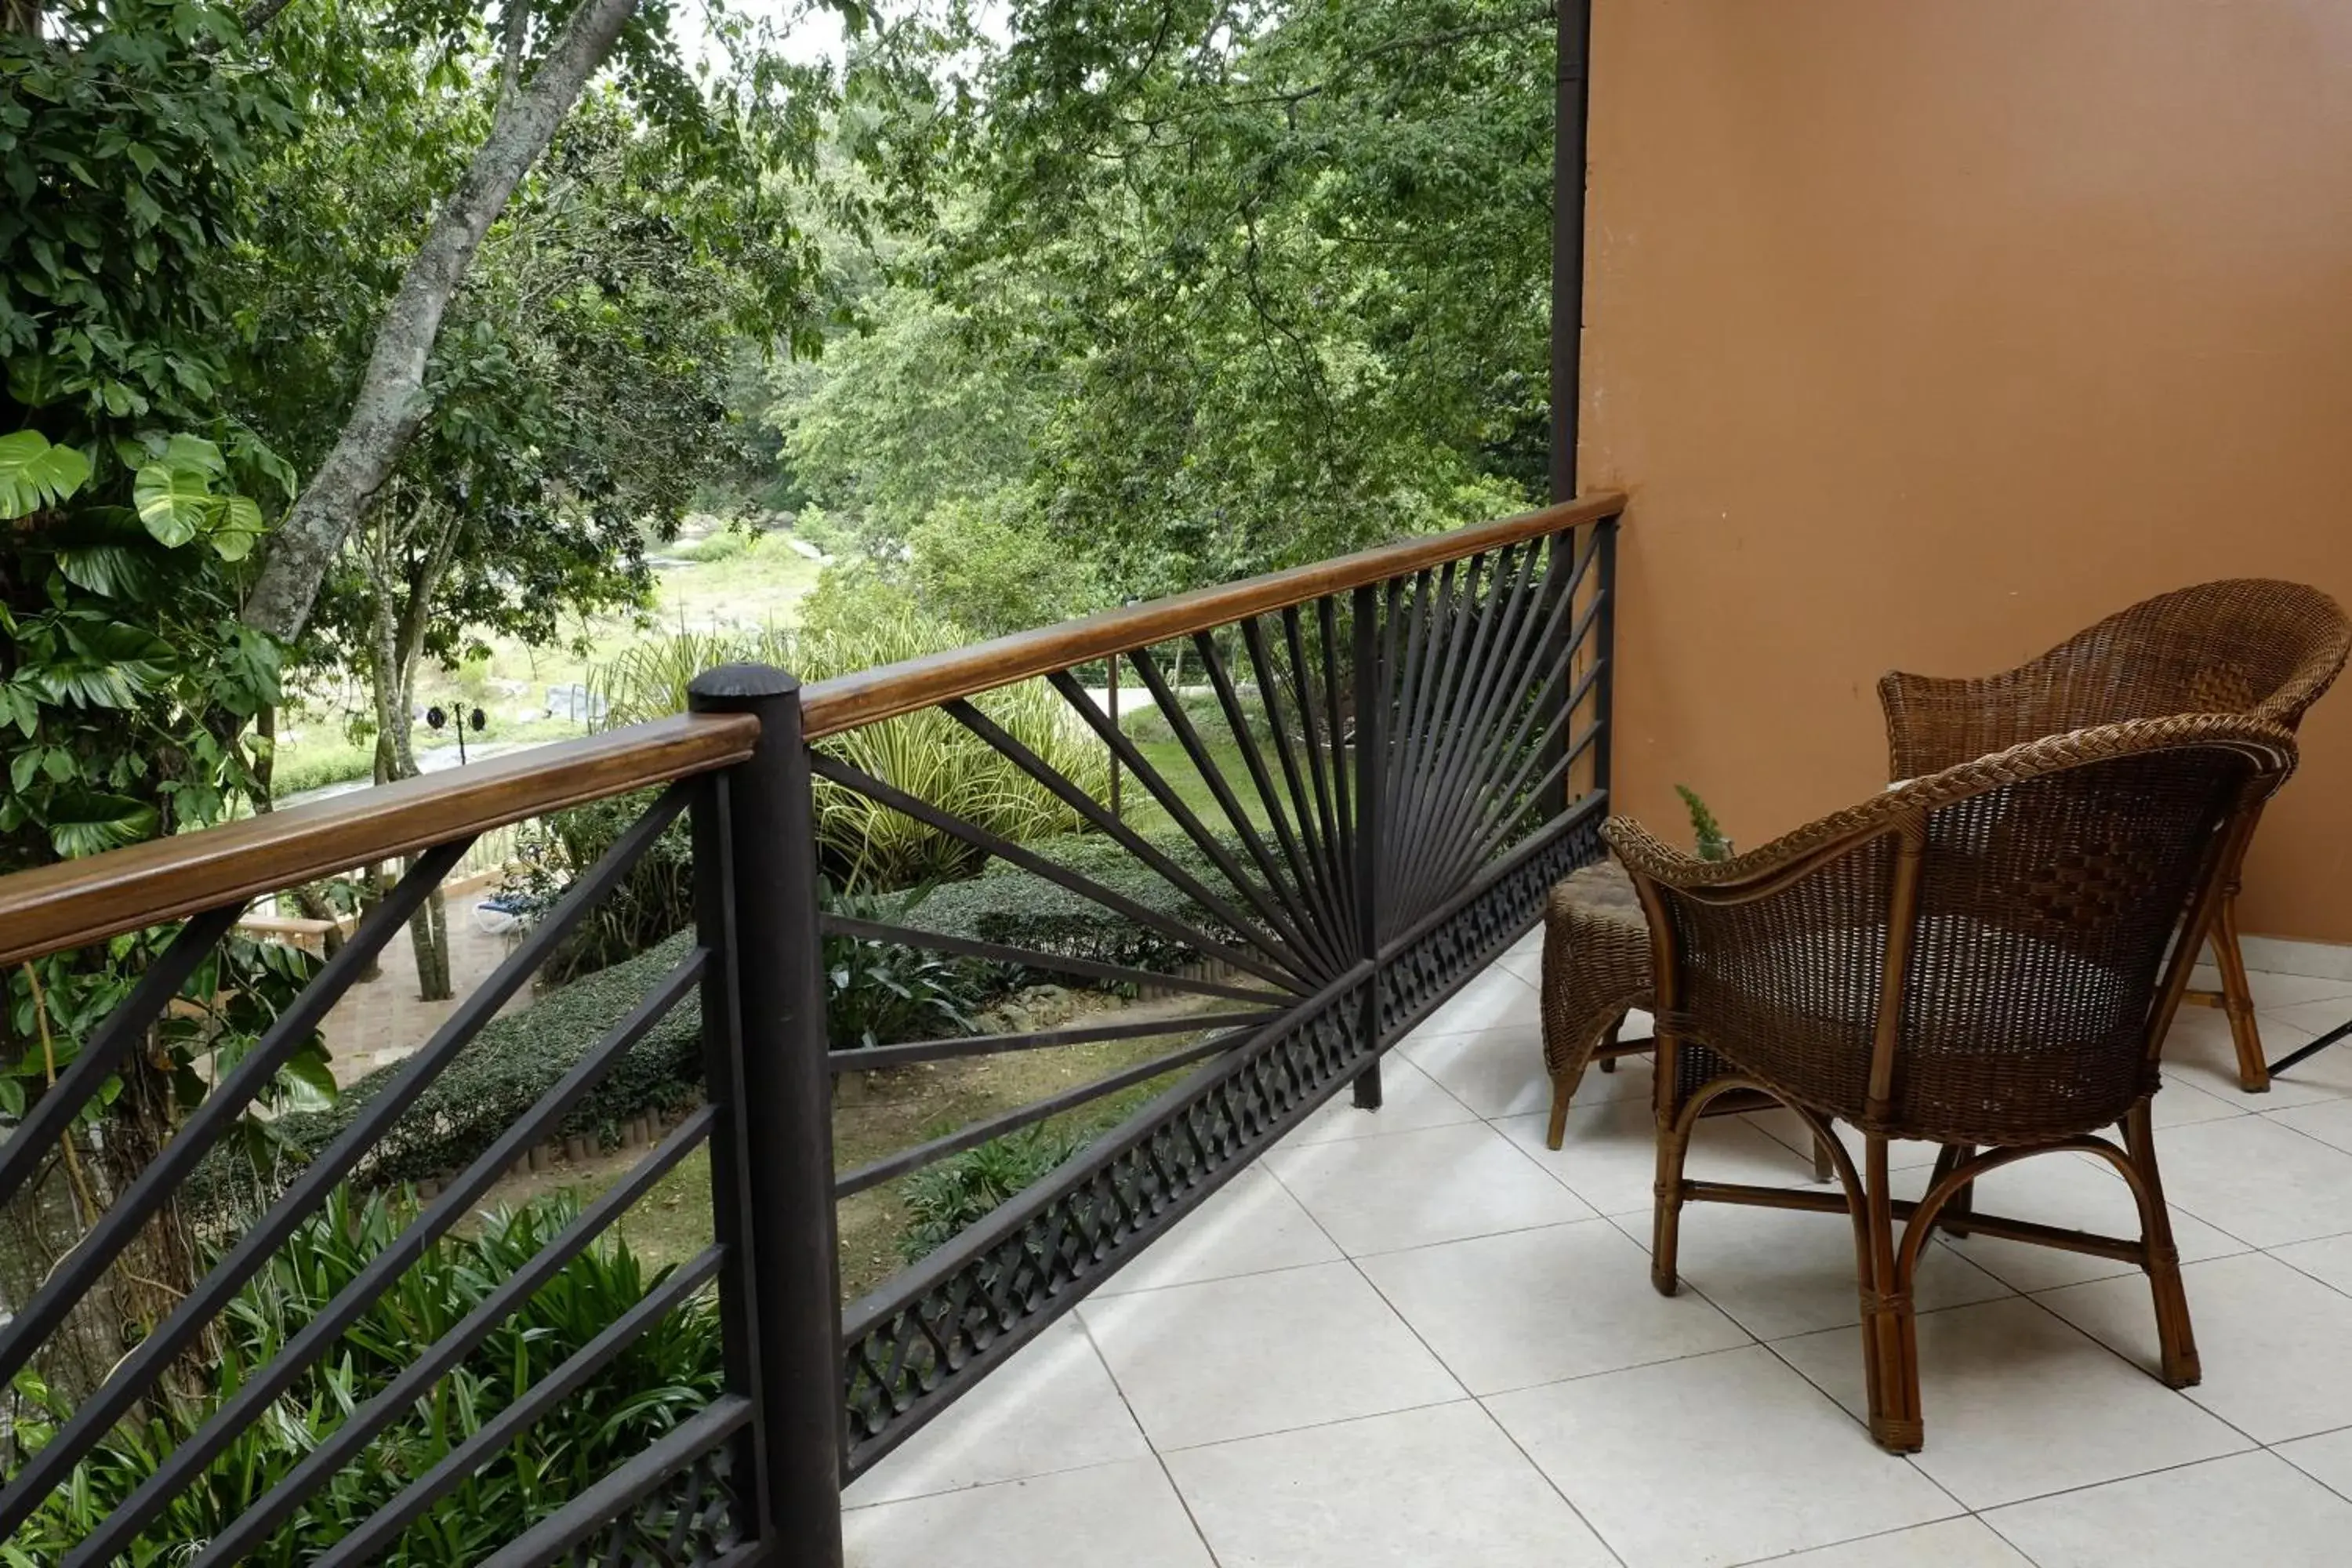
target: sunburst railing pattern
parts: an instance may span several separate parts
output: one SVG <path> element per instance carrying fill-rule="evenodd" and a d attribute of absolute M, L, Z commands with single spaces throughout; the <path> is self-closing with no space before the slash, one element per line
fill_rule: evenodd
<path fill-rule="evenodd" d="M 247 1286 L 351 1183 L 484 1026 L 681 817 L 692 826 L 696 929 L 689 947 L 488 1149 L 442 1180 L 382 1250 L 198 1420 L 61 1559 L 70 1568 L 117 1562 L 190 1497 L 218 1487 L 234 1444 L 339 1354 L 363 1317 L 683 1001 L 699 999 L 704 1101 L 460 1320 L 410 1347 L 382 1390 L 337 1415 L 289 1470 L 178 1546 L 180 1561 L 221 1565 L 265 1555 L 330 1488 L 392 1463 L 378 1442 L 694 1151 L 709 1152 L 711 1243 L 397 1489 L 309 1562 L 370 1563 L 689 1301 L 714 1300 L 726 1348 L 722 1393 L 479 1555 L 499 1568 L 553 1563 L 838 1565 L 839 1493 L 1343 1088 L 1377 1107 L 1381 1055 L 1535 921 L 1546 887 L 1598 855 L 1609 768 L 1616 497 L 1603 497 L 803 688 L 782 672 L 737 666 L 696 681 L 693 714 L 0 880 L 0 966 L 159 930 L 143 972 L 0 1144 L 0 1205 L 51 1170 L 73 1128 L 191 989 L 252 899 L 353 866 L 411 856 L 410 869 L 0 1325 L 0 1380 L 33 1364 L 374 960 L 483 832 L 572 805 L 659 787 L 655 800 L 321 1152 L 273 1192 L 179 1299 L 0 1483 L 0 1546 L 102 1446 L 133 1430 Z M 1154 941 L 1149 965 L 999 942 L 825 903 L 817 813 L 822 802 L 860 801 L 980 861 L 1011 866 Z M 821 955 L 828 939 L 880 944 L 1156 997 L 1153 1005 L 1036 1027 L 830 1050 Z M 1109 1103 L 1128 1108 L 1061 1165 L 844 1309 L 838 1207 L 986 1143 Z M 838 1076 L 1108 1043 L 1120 1047 L 1110 1071 L 838 1169 L 832 1141 Z M 1065 812 L 1081 832 L 1022 843 L 877 763 L 856 732 L 936 713 Z M 996 695 L 1034 682 L 1050 691 L 1074 742 L 1098 749 L 1127 785 L 1116 798 L 1069 774 Z M 1141 686 L 1117 715 L 1090 682 L 1115 668 Z"/>

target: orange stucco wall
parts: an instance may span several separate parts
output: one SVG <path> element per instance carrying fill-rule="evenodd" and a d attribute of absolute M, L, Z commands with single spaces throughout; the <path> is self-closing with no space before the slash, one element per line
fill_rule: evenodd
<path fill-rule="evenodd" d="M 2352 604 L 2352 0 L 1602 0 L 1595 6 L 1581 468 L 1586 489 L 1625 486 L 1615 759 L 1620 808 L 1683 835 L 1670 785 L 1689 782 L 1747 847 L 1877 788 L 1886 765 L 1873 682 L 1888 667 L 1954 675 L 2005 668 L 2147 594 L 2215 576 L 2272 575 L 2307 580 Z M 2324 700 L 2305 724 L 2304 771 L 2273 806 L 2250 865 L 2243 921 L 2249 931 L 2352 942 L 2352 687 Z"/>

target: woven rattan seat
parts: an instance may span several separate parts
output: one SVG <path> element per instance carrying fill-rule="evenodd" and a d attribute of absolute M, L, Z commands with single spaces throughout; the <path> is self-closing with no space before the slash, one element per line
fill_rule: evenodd
<path fill-rule="evenodd" d="M 2306 709 L 2331 686 L 2352 649 L 2352 624 L 2328 595 L 2289 582 L 2249 579 L 2214 582 L 2162 595 L 2124 610 L 2015 669 L 1982 679 L 1948 679 L 1895 672 L 1880 680 L 1894 779 L 1914 778 L 2025 742 L 2094 725 L 2186 713 L 2239 713 L 2294 730 Z M 2210 940 L 2222 985 L 2218 992 L 2191 991 L 2189 1000 L 2223 1007 L 2230 1020 L 2244 1089 L 2265 1090 L 2269 1081 L 2240 944 L 2236 910 L 2238 866 L 2227 867 Z"/>
<path fill-rule="evenodd" d="M 1744 856 L 1706 863 L 1662 845 L 1632 821 L 1613 817 L 1605 828 L 1648 911 L 1658 1024 L 1658 1162 L 1653 1268 L 1660 1290 L 1675 1291 L 1679 1211 L 1685 1201 L 1726 1201 L 1848 1213 L 1856 1234 L 1873 1436 L 1892 1450 L 1917 1449 L 1923 1437 L 1911 1282 L 1921 1246 L 1937 1225 L 2136 1262 L 2152 1279 L 2166 1379 L 2179 1387 L 2197 1381 L 2197 1360 L 2149 1131 L 2158 1051 L 2213 914 L 2224 869 L 2234 865 L 2263 802 L 2294 766 L 2294 738 L 2277 724 L 2231 716 L 2181 716 L 2102 726 L 2032 742 L 1907 782 Z M 1843 1194 L 1685 1180 L 1684 1161 L 1696 1118 L 1729 1094 L 1760 1090 L 1792 1110 L 1834 1164 Z M 2090 1153 L 2115 1164 L 2136 1194 L 2143 1226 L 2139 1237 L 2100 1237 L 1972 1211 L 1974 1178 L 2012 1160 L 2057 1150 Z M 1926 1194 L 1914 1205 L 1892 1195 L 1887 1146 L 1901 1138 L 1943 1144 Z M 1840 1120 L 1861 1131 L 1861 1164 L 1833 1135 Z M 2096 1135 L 2120 1122 L 2120 1143 Z"/>
<path fill-rule="evenodd" d="M 1652 1006 L 1651 944 L 1646 918 L 1630 877 L 1613 861 L 1581 868 L 1554 888 L 1547 901 L 1541 984 L 1544 1060 L 1554 1088 L 1548 1146 L 1560 1148 L 1570 1103 L 1586 1068 L 1599 1057 L 1606 1068 L 1616 1047 L 1616 1035 L 1629 1010 Z"/>

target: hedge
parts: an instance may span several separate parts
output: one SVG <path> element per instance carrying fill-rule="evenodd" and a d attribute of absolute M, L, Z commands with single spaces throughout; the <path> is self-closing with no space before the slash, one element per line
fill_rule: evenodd
<path fill-rule="evenodd" d="M 1162 973 L 1173 973 L 1194 960 L 1193 951 L 1171 938 L 1035 873 L 1000 860 L 976 878 L 935 887 L 909 913 L 908 923 L 947 935 Z M 1222 941 L 1237 935 L 1223 921 L 1106 835 L 1069 836 L 1038 847 L 1055 861 L 1151 910 Z M 1171 833 L 1146 838 L 1205 887 L 1244 908 L 1223 875 L 1188 838 Z"/>
<path fill-rule="evenodd" d="M 693 940 L 688 931 L 638 956 L 551 989 L 520 1013 L 490 1020 L 361 1160 L 352 1177 L 362 1187 L 418 1181 L 468 1163 L 517 1121 L 687 955 Z M 554 1140 L 590 1136 L 607 1145 L 618 1143 L 623 1124 L 649 1111 L 674 1110 L 699 1100 L 703 1086 L 698 994 L 691 991 L 616 1060 L 553 1132 Z M 349 1126 L 406 1065 L 404 1061 L 379 1068 L 346 1087 L 335 1106 L 322 1111 L 289 1113 L 273 1125 L 284 1149 L 278 1169 L 263 1179 L 242 1148 L 216 1150 L 194 1183 L 197 1200 L 217 1207 L 268 1200 Z"/>

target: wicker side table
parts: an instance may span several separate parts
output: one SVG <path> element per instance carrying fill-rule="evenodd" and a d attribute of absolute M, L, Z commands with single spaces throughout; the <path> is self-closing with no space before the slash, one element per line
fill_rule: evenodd
<path fill-rule="evenodd" d="M 1553 889 L 1547 902 L 1541 995 L 1545 1065 L 1554 1086 L 1547 1146 L 1560 1149 L 1570 1104 L 1586 1067 L 1596 1059 L 1609 1071 L 1617 1056 L 1650 1049 L 1649 1040 L 1620 1045 L 1614 1038 L 1629 1010 L 1654 1005 L 1651 947 L 1645 914 L 1627 874 L 1612 860 L 1579 868 Z"/>

